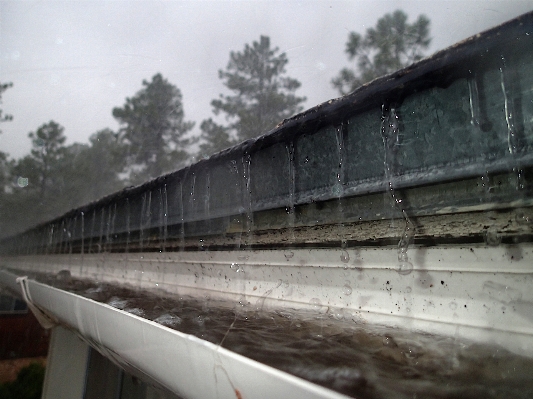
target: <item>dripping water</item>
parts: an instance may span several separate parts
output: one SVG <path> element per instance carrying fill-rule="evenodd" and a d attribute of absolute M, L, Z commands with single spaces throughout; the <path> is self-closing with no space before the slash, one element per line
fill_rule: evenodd
<path fill-rule="evenodd" d="M 248 153 L 242 157 L 243 173 L 244 189 L 243 202 L 245 206 L 246 212 L 246 219 L 247 241 L 250 246 L 253 242 L 253 211 L 252 206 L 251 183 L 251 177 L 250 173 L 251 165 L 251 157 Z"/>
<path fill-rule="evenodd" d="M 84 223 L 85 225 L 84 218 L 84 212 L 81 212 L 81 254 L 83 255 L 85 250 L 84 246 L 85 240 L 85 228 Z"/>
<path fill-rule="evenodd" d="M 107 227 L 106 240 L 106 246 L 105 250 L 109 251 L 111 250 L 114 232 L 115 221 L 116 217 L 116 212 L 117 208 L 116 203 L 114 204 L 109 206 L 109 211 Z M 113 209 L 110 208 L 113 207 Z"/>
<path fill-rule="evenodd" d="M 283 281 L 279 279 L 277 285 L 271 288 L 264 293 L 257 301 L 255 308 L 256 308 L 256 312 L 258 313 L 262 312 L 264 307 L 264 303 L 266 299 L 273 291 L 273 290 L 278 288 L 282 285 Z"/>
<path fill-rule="evenodd" d="M 235 250 L 239 251 L 241 248 L 242 234 L 244 222 L 242 219 L 242 216 L 245 211 L 245 209 L 240 205 L 238 212 L 239 215 L 237 220 L 235 221 L 238 227 L 235 236 Z M 242 195 L 243 190 L 241 182 L 242 177 L 240 174 L 237 161 L 233 159 L 230 162 L 229 169 L 230 173 L 236 175 L 235 180 L 235 187 L 239 192 L 235 194 L 242 197 L 243 193 Z M 230 218 L 230 225 L 232 222 Z M 232 175 L 232 180 L 234 178 Z"/>
<path fill-rule="evenodd" d="M 106 252 L 109 250 L 111 235 L 111 221 L 112 217 L 111 204 L 108 209 L 109 209 L 108 216 L 107 214 L 106 231 L 106 241 L 103 249 L 105 253 Z"/>
<path fill-rule="evenodd" d="M 196 198 L 195 194 L 196 176 L 193 172 L 192 174 L 191 185 L 190 184 L 189 193 L 189 200 L 188 198 L 190 214 L 194 217 L 195 215 L 195 208 Z"/>
<path fill-rule="evenodd" d="M 164 206 L 163 201 L 164 203 L 163 194 L 163 189 L 159 186 L 158 192 L 158 196 L 159 202 L 158 206 L 159 210 L 159 218 L 158 222 L 159 232 L 158 236 L 159 240 L 159 250 L 160 252 L 164 251 L 164 245 L 163 240 L 164 232 L 163 234 L 164 226 Z"/>
<path fill-rule="evenodd" d="M 381 129 L 385 152 L 384 166 L 387 185 L 387 189 L 392 200 L 393 207 L 401 213 L 404 221 L 404 228 L 400 239 L 398 243 L 398 272 L 401 274 L 408 274 L 413 270 L 413 265 L 409 260 L 407 252 L 410 244 L 414 237 L 414 225 L 409 217 L 403 204 L 403 200 L 398 196 L 394 186 L 393 178 L 397 168 L 397 152 L 401 143 L 399 127 L 399 117 L 395 108 L 391 107 L 387 114 L 384 105 L 383 112 L 382 128 Z"/>
<path fill-rule="evenodd" d="M 73 220 L 71 217 L 69 220 L 69 254 L 72 254 L 74 249 L 75 239 L 77 239 L 76 233 L 77 229 L 78 219 L 78 215 L 76 215 Z"/>
<path fill-rule="evenodd" d="M 147 199 L 145 211 L 145 223 L 143 227 L 148 233 L 148 235 L 146 238 L 149 245 L 150 239 L 150 232 L 152 221 L 152 191 L 147 192 Z"/>
<path fill-rule="evenodd" d="M 347 252 L 345 251 L 347 242 L 343 235 L 344 233 L 344 212 L 342 199 L 344 195 L 344 124 L 335 127 L 335 135 L 337 147 L 338 165 L 336 176 L 336 180 L 333 189 L 333 195 L 337 197 L 337 218 L 339 222 L 338 225 L 338 234 L 341 241 L 341 259 L 345 263 Z"/>
<path fill-rule="evenodd" d="M 208 234 L 211 234 L 211 223 L 210 200 L 210 188 L 211 182 L 209 168 L 206 172 L 206 183 L 204 201 L 204 210 L 205 214 L 204 217 L 204 221 L 207 225 L 207 230 Z M 205 240 L 202 240 L 200 244 L 200 250 L 205 250 L 207 249 L 205 245 Z"/>
<path fill-rule="evenodd" d="M 482 123 L 481 111 L 479 98 L 479 91 L 476 76 L 472 76 L 468 79 L 469 95 L 471 115 L 471 123 L 473 126 L 480 127 Z"/>
<path fill-rule="evenodd" d="M 183 184 L 180 180 L 179 189 L 179 195 L 180 217 L 180 222 L 181 220 L 180 229 L 180 251 L 183 252 L 185 248 L 185 234 L 184 213 L 184 209 L 183 188 Z"/>
<path fill-rule="evenodd" d="M 471 72 L 471 73 L 467 80 L 469 91 L 469 99 L 471 115 L 471 124 L 475 127 L 479 128 L 482 132 L 489 132 L 492 128 L 492 124 L 488 119 L 485 112 L 486 106 L 484 102 L 485 100 L 483 86 L 482 82 L 475 73 Z"/>
<path fill-rule="evenodd" d="M 167 184 L 165 184 L 163 188 L 164 200 L 164 234 L 163 238 L 164 244 L 164 248 L 166 248 L 166 242 L 168 238 L 168 199 Z"/>
<path fill-rule="evenodd" d="M 113 213 L 111 230 L 112 236 L 112 242 L 115 241 L 116 235 L 115 224 L 117 212 L 117 204 L 115 203 L 113 207 Z"/>
<path fill-rule="evenodd" d="M 102 207 L 101 212 L 99 238 L 98 249 L 98 253 L 102 252 L 104 243 L 103 242 L 104 231 L 105 219 L 105 209 L 106 208 Z"/>
<path fill-rule="evenodd" d="M 51 236 L 52 243 L 51 241 L 52 247 L 52 253 L 56 254 L 57 238 L 58 231 L 57 226 L 58 228 L 57 224 L 54 223 L 52 226 L 52 238 Z"/>
<path fill-rule="evenodd" d="M 509 85 L 507 82 L 506 72 L 505 67 L 501 67 L 500 70 L 501 84 L 501 88 L 503 93 L 504 99 L 504 103 L 505 117 L 507 126 L 508 136 L 507 134 L 508 147 L 509 153 L 513 155 L 517 153 L 519 149 L 518 150 L 517 134 L 514 122 L 515 114 L 514 105 L 511 97 L 511 93 L 509 93 Z"/>
<path fill-rule="evenodd" d="M 507 127 L 507 141 L 509 153 L 515 158 L 521 152 L 523 148 L 520 131 L 517 110 L 515 107 L 510 72 L 504 57 L 502 57 L 502 65 L 500 68 L 500 77 L 501 87 L 504 99 L 504 108 Z M 516 176 L 516 189 L 521 190 L 525 188 L 525 184 L 524 173 L 519 164 L 513 168 L 513 170 Z"/>
<path fill-rule="evenodd" d="M 139 228 L 139 247 L 141 252 L 143 251 L 144 241 L 144 221 L 146 210 L 146 198 L 147 194 L 146 192 L 142 194 L 141 205 L 141 210 Z"/>
<path fill-rule="evenodd" d="M 65 228 L 65 222 L 63 219 L 61 222 L 60 233 L 59 246 L 58 253 L 64 253 L 61 251 L 65 250 L 63 248 Z"/>
<path fill-rule="evenodd" d="M 126 239 L 125 252 L 127 253 L 129 252 L 130 236 L 130 209 L 129 198 L 126 198 Z"/>
<path fill-rule="evenodd" d="M 166 245 L 168 230 L 167 224 L 168 220 L 168 213 L 167 192 L 167 188 L 166 184 L 161 188 L 159 188 L 159 230 L 160 252 L 166 252 Z"/>
<path fill-rule="evenodd" d="M 52 223 L 50 226 L 48 233 L 48 238 L 46 248 L 46 254 L 48 254 L 52 251 L 53 254 L 53 244 L 54 230 L 55 224 Z"/>
<path fill-rule="evenodd" d="M 288 217 L 288 226 L 290 233 L 291 241 L 292 245 L 295 241 L 295 234 L 294 230 L 295 222 L 295 205 L 294 207 L 295 195 L 295 150 L 293 141 L 291 141 L 286 145 L 286 149 L 288 158 L 288 167 L 289 187 L 288 204 L 286 210 Z"/>
<path fill-rule="evenodd" d="M 96 210 L 94 209 L 93 208 L 91 222 L 90 233 L 89 242 L 88 253 L 90 253 L 94 252 L 93 247 L 94 228 L 95 224 L 96 214 Z"/>

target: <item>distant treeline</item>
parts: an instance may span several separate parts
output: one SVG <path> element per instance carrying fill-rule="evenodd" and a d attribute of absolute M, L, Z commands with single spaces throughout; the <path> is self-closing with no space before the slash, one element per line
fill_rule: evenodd
<path fill-rule="evenodd" d="M 111 112 L 120 125 L 118 131 L 104 129 L 93 134 L 87 144 L 76 143 L 65 146 L 64 128 L 55 121 L 49 121 L 28 134 L 32 147 L 30 154 L 16 160 L 0 151 L 0 237 L 9 236 L 128 186 L 136 185 L 167 172 L 179 169 L 199 158 L 206 157 L 247 139 L 259 136 L 276 126 L 279 122 L 301 111 L 306 98 L 297 96 L 296 92 L 302 84 L 296 79 L 286 76 L 287 56 L 271 46 L 269 37 L 260 36 L 259 40 L 245 45 L 241 52 L 231 52 L 226 69 L 218 71 L 219 77 L 232 95 L 222 95 L 211 101 L 214 116 L 225 116 L 225 125 L 210 118 L 201 122 L 199 135 L 193 132 L 195 122 L 185 120 L 182 92 L 159 73 L 142 82 L 142 88 L 121 107 L 114 108 Z M 349 59 L 356 61 L 354 69 L 344 68 L 331 82 L 340 94 L 346 94 L 365 82 L 408 65 L 422 57 L 422 51 L 429 46 L 429 21 L 423 14 L 412 24 L 407 24 L 407 15 L 400 10 L 379 19 L 375 28 L 369 28 L 364 36 L 350 32 L 345 50 Z M 0 122 L 9 122 L 13 117 L 0 111 Z M 2 92 L 12 87 L 12 83 L 0 84 L 0 104 Z"/>

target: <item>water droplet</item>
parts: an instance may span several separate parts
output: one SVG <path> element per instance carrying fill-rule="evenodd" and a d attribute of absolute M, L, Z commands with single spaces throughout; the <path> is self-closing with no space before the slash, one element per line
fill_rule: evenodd
<path fill-rule="evenodd" d="M 397 272 L 401 275 L 406 275 L 410 274 L 413 270 L 413 265 L 411 262 L 407 261 L 400 261 L 398 264 L 397 268 Z"/>
<path fill-rule="evenodd" d="M 342 252 L 340 256 L 340 260 L 344 263 L 348 263 L 350 259 L 350 257 L 347 251 L 346 250 L 342 250 Z"/>
<path fill-rule="evenodd" d="M 457 303 L 453 302 L 452 301 L 449 305 L 449 308 L 452 310 L 456 310 L 457 308 Z"/>
<path fill-rule="evenodd" d="M 397 343 L 395 341 L 392 336 L 388 335 L 384 336 L 382 341 L 384 346 L 394 348 L 398 347 Z"/>
<path fill-rule="evenodd" d="M 294 256 L 294 252 L 290 251 L 288 253 L 287 251 L 284 255 L 287 260 L 293 258 Z"/>
<path fill-rule="evenodd" d="M 409 286 L 407 286 L 405 291 L 407 292 L 405 293 L 411 293 L 412 292 L 412 288 Z"/>
<path fill-rule="evenodd" d="M 493 299 L 505 304 L 511 304 L 509 303 L 520 301 L 522 298 L 522 292 L 509 286 L 503 284 L 497 283 L 490 281 L 486 281 L 483 285 L 483 292 Z"/>
<path fill-rule="evenodd" d="M 333 196 L 338 197 L 340 197 L 342 193 L 343 189 L 341 184 L 337 183 L 331 188 L 331 192 Z"/>
<path fill-rule="evenodd" d="M 331 314 L 332 317 L 337 320 L 343 320 L 345 318 L 344 313 L 342 310 L 334 310 Z"/>
<path fill-rule="evenodd" d="M 497 232 L 493 231 L 486 231 L 484 235 L 484 240 L 487 245 L 495 247 L 500 245 L 501 241 L 501 237 Z"/>
<path fill-rule="evenodd" d="M 352 289 L 350 285 L 346 284 L 343 287 L 343 294 L 346 295 L 351 295 L 352 293 Z"/>
<path fill-rule="evenodd" d="M 313 308 L 318 310 L 319 309 L 321 308 L 321 301 L 317 298 L 312 298 L 309 302 L 309 304 L 313 306 Z"/>
<path fill-rule="evenodd" d="M 248 305 L 248 302 L 246 301 L 246 297 L 243 295 L 242 294 L 238 302 L 237 307 L 244 307 Z"/>

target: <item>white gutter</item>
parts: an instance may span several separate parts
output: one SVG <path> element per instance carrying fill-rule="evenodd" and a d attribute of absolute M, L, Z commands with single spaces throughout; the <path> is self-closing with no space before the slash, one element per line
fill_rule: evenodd
<path fill-rule="evenodd" d="M 171 329 L 104 304 L 30 280 L 26 282 L 33 303 L 57 322 L 74 330 L 92 346 L 127 370 L 136 370 L 136 375 L 140 373 L 169 390 L 184 398 L 198 399 L 223 398 L 332 398 L 348 398 L 340 394 L 252 360 L 200 339 Z M 17 275 L 1 270 L 0 275 L 0 283 L 20 292 L 20 286 L 16 283 Z"/>
<path fill-rule="evenodd" d="M 251 306 L 271 308 L 304 308 L 328 314 L 332 317 L 363 323 L 379 324 L 499 345 L 519 355 L 533 356 L 533 244 L 516 245 L 415 248 L 409 249 L 409 257 L 413 263 L 413 271 L 405 276 L 396 271 L 397 250 L 384 248 L 235 251 L 226 251 L 108 254 L 85 254 L 5 257 L 0 260 L 2 266 L 21 270 L 54 273 L 67 269 L 76 277 L 174 294 L 249 302 Z"/>

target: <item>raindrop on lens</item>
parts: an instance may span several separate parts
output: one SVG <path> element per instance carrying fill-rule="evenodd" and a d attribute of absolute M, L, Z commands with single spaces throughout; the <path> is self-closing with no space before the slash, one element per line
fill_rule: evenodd
<path fill-rule="evenodd" d="M 341 261 L 344 263 L 348 263 L 350 259 L 350 257 L 347 251 L 346 250 L 342 250 L 342 252 L 340 256 Z"/>
<path fill-rule="evenodd" d="M 342 188 L 341 184 L 335 184 L 332 188 L 331 191 L 333 196 L 340 197 L 342 193 Z"/>
<path fill-rule="evenodd" d="M 317 298 L 312 298 L 309 302 L 309 304 L 313 306 L 313 308 L 318 310 L 319 309 L 321 308 L 321 301 Z"/>
<path fill-rule="evenodd" d="M 412 263 L 408 261 L 403 261 L 405 262 L 399 262 L 398 266 L 397 271 L 400 275 L 407 275 L 411 273 L 413 269 L 413 267 Z"/>
<path fill-rule="evenodd" d="M 501 236 L 495 232 L 486 231 L 484 237 L 485 242 L 488 246 L 492 246 L 495 247 L 501 244 Z"/>
<path fill-rule="evenodd" d="M 350 286 L 347 284 L 343 286 L 343 294 L 346 295 L 350 295 L 352 294 L 352 290 L 351 286 Z"/>
<path fill-rule="evenodd" d="M 288 253 L 287 251 L 284 255 L 287 260 L 293 258 L 294 256 L 294 252 L 290 251 Z"/>
<path fill-rule="evenodd" d="M 402 249 L 398 254 L 398 263 L 397 272 L 401 275 L 407 275 L 411 273 L 413 269 L 413 264 L 409 261 L 408 256 L 406 250 Z"/>

